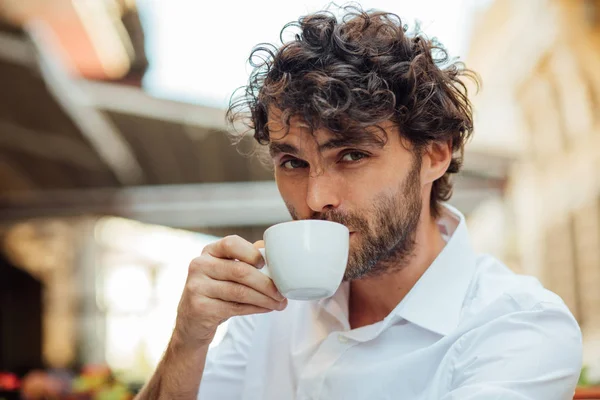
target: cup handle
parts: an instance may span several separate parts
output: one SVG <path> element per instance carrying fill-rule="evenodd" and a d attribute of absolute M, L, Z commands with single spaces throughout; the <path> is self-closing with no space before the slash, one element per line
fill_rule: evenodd
<path fill-rule="evenodd" d="M 258 249 L 262 256 L 265 261 L 264 267 L 258 270 L 267 276 L 267 277 L 272 278 L 269 271 L 267 263 L 266 252 L 265 248 L 260 248 Z"/>

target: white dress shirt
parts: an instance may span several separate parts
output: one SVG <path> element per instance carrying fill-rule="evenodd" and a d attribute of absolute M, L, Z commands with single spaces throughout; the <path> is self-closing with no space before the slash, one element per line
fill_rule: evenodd
<path fill-rule="evenodd" d="M 447 206 L 438 224 L 447 241 L 444 249 L 408 294 L 385 319 L 372 325 L 351 329 L 348 320 L 348 284 L 344 283 L 332 298 L 313 302 L 290 301 L 286 311 L 232 318 L 223 341 L 209 352 L 198 400 L 307 400 L 352 399 L 463 400 L 524 399 L 557 400 L 572 399 L 582 364 L 582 339 L 578 324 L 560 298 L 542 287 L 536 279 L 515 274 L 492 256 L 475 254 L 470 244 L 464 217 L 455 209 Z"/>

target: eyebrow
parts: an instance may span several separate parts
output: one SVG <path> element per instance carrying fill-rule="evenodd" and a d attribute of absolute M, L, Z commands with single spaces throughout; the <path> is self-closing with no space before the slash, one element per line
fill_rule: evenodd
<path fill-rule="evenodd" d="M 343 138 L 335 138 L 327 141 L 318 147 L 319 152 L 322 152 L 338 148 L 357 146 L 375 146 L 382 149 L 386 143 L 371 139 L 367 139 L 363 137 L 345 137 Z M 271 143 L 269 151 L 272 157 L 274 157 L 282 153 L 286 153 L 297 156 L 300 152 L 297 147 L 287 143 Z"/>
<path fill-rule="evenodd" d="M 271 142 L 269 147 L 269 151 L 272 157 L 274 157 L 278 155 L 283 153 L 287 153 L 292 155 L 296 155 L 299 154 L 299 150 L 294 146 L 290 144 L 284 143 L 275 143 Z"/>

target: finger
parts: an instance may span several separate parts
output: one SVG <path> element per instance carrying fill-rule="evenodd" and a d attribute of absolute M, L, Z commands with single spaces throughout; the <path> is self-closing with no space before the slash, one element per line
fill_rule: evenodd
<path fill-rule="evenodd" d="M 259 251 L 248 241 L 236 235 L 228 236 L 218 241 L 208 245 L 204 248 L 203 253 L 207 253 L 216 258 L 235 260 L 239 260 L 259 268 L 264 265 L 264 261 Z"/>
<path fill-rule="evenodd" d="M 253 247 L 254 247 L 260 251 L 262 249 L 264 252 L 265 248 L 265 244 L 264 240 L 260 240 L 253 243 Z M 262 269 L 260 268 L 264 267 L 266 261 L 264 256 L 262 252 L 261 251 L 261 255 L 263 259 L 262 264 L 256 268 Z"/>
<path fill-rule="evenodd" d="M 280 293 L 271 279 L 259 271 L 253 266 L 240 261 L 217 259 L 213 259 L 209 265 L 205 265 L 203 269 L 204 274 L 215 280 L 236 282 L 244 285 L 272 298 L 278 302 L 284 299 L 283 295 Z"/>
<path fill-rule="evenodd" d="M 197 314 L 213 320 L 218 323 L 220 323 L 234 316 L 239 316 L 272 312 L 274 310 L 267 308 L 265 308 L 250 304 L 234 303 L 208 297 L 204 297 L 201 301 L 194 302 Z"/>
<path fill-rule="evenodd" d="M 272 309 L 264 308 L 255 305 L 249 304 L 236 303 L 228 302 L 222 300 L 216 299 L 209 299 L 214 307 L 219 313 L 227 318 L 238 316 L 268 313 L 273 311 Z"/>
<path fill-rule="evenodd" d="M 209 286 L 205 290 L 205 295 L 210 298 L 217 299 L 233 303 L 248 304 L 267 309 L 274 310 L 283 310 L 287 305 L 287 301 L 277 301 L 272 298 L 249 287 L 241 284 L 228 281 L 221 281 L 213 280 Z"/>

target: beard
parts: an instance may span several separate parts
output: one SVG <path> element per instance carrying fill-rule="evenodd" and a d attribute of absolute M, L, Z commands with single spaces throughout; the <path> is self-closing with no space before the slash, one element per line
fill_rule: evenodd
<path fill-rule="evenodd" d="M 421 212 L 422 200 L 420 194 L 420 161 L 418 156 L 414 162 L 408 175 L 396 191 L 380 194 L 369 209 L 354 212 L 342 211 L 335 209 L 313 214 L 309 219 L 327 220 L 343 224 L 358 235 L 355 245 L 351 244 L 348 262 L 343 281 L 349 281 L 369 277 L 379 276 L 399 270 L 407 265 L 414 252 L 416 232 Z M 294 220 L 298 219 L 294 209 L 288 205 L 289 212 Z"/>

